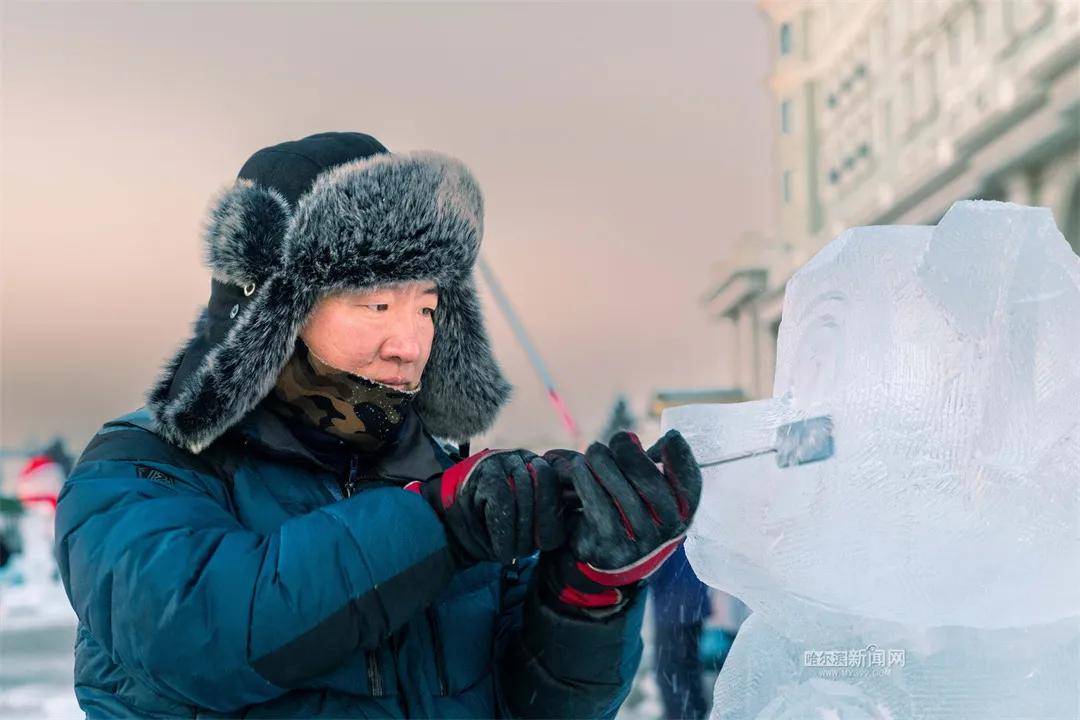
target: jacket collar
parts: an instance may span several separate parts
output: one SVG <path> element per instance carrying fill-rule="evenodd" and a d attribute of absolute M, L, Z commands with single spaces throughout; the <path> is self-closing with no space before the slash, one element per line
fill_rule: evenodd
<path fill-rule="evenodd" d="M 308 438 L 302 433 L 294 430 L 264 403 L 260 403 L 229 431 L 228 436 L 241 439 L 248 448 L 268 456 L 308 465 L 334 472 L 340 471 L 342 457 L 347 467 L 350 453 L 346 443 L 313 429 L 320 437 Z M 452 458 L 427 431 L 417 413 L 410 408 L 398 439 L 383 453 L 371 457 L 372 464 L 365 468 L 365 473 L 393 480 L 424 480 L 454 464 Z M 334 447 L 340 448 L 340 456 L 335 457 Z"/>

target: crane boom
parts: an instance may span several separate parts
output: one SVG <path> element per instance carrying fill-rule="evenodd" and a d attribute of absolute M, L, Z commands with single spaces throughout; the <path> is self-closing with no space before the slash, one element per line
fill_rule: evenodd
<path fill-rule="evenodd" d="M 575 447 L 582 449 L 581 435 L 577 425 L 569 409 L 556 389 L 554 381 L 535 346 L 532 342 L 492 270 L 482 256 L 478 262 L 480 270 L 495 300 L 508 322 L 519 344 L 525 352 L 530 362 L 544 385 L 551 402 L 572 439 Z"/>

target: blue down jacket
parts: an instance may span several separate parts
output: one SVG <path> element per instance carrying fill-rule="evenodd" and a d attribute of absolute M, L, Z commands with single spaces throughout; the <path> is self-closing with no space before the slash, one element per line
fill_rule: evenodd
<path fill-rule="evenodd" d="M 75 693 L 89 717 L 613 717 L 627 693 L 641 654 L 640 629 L 644 592 L 624 611 L 602 621 L 569 617 L 547 608 L 531 585 L 533 558 L 508 567 L 485 562 L 455 573 L 440 520 L 420 496 L 400 489 L 404 483 L 436 474 L 453 462 L 411 412 L 396 446 L 376 462 L 348 455 L 343 472 L 316 453 L 273 414 L 260 406 L 198 457 L 154 436 L 144 409 L 106 424 L 90 443 L 60 494 L 56 524 L 56 551 L 63 582 L 79 620 L 75 652 Z"/>

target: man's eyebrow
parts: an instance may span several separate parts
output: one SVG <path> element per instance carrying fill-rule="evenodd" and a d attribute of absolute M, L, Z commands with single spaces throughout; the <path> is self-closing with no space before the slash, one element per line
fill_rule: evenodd
<path fill-rule="evenodd" d="M 425 289 L 422 294 L 427 295 L 431 294 L 438 295 L 438 289 L 436 286 L 432 286 L 432 287 Z"/>

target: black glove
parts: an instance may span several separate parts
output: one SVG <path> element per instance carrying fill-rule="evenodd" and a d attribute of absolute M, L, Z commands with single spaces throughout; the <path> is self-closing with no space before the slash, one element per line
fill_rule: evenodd
<path fill-rule="evenodd" d="M 565 541 L 564 514 L 558 479 L 546 461 L 527 450 L 494 450 L 486 449 L 467 458 L 427 481 L 410 483 L 405 489 L 419 493 L 430 503 L 444 524 L 451 551 L 460 567 L 482 561 L 508 563 L 515 559 L 560 546 Z"/>
<path fill-rule="evenodd" d="M 571 484 L 581 509 L 567 516 L 568 547 L 541 555 L 541 576 L 560 602 L 576 608 L 608 608 L 622 604 L 628 592 L 657 570 L 682 542 L 699 502 L 702 482 L 700 470 L 687 442 L 677 430 L 670 430 L 646 452 L 635 434 L 622 432 L 612 436 L 610 447 L 594 442 L 583 455 L 569 450 L 552 450 L 544 455 L 562 482 Z"/>

